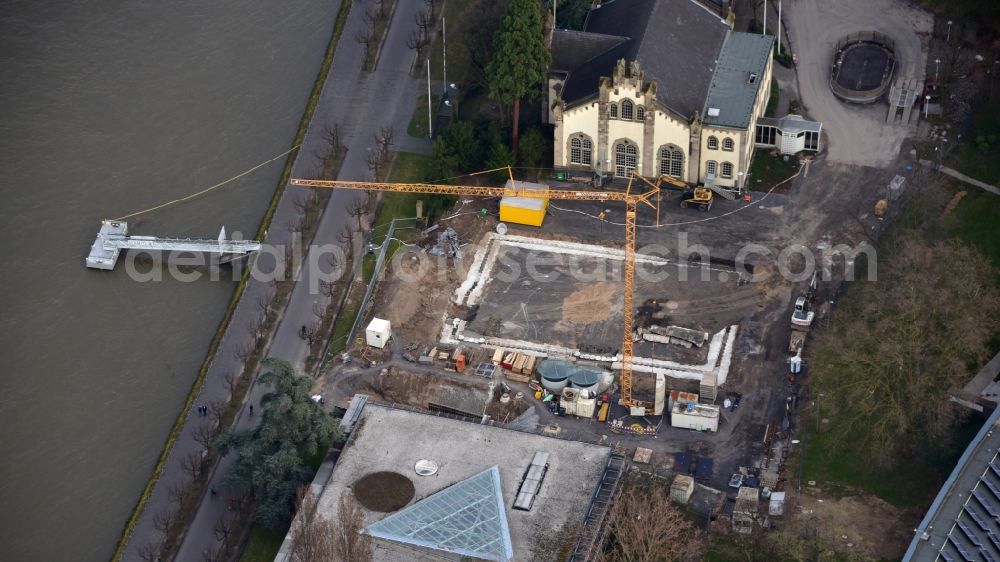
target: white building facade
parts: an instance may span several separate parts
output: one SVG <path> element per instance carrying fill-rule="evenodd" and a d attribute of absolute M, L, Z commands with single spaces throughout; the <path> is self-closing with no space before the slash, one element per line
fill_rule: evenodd
<path fill-rule="evenodd" d="M 554 167 L 575 172 L 596 172 L 626 179 L 632 172 L 645 176 L 669 175 L 689 183 L 740 189 L 753 156 L 755 123 L 768 106 L 772 68 L 772 37 L 732 32 L 728 23 L 692 0 L 616 0 L 592 11 L 585 32 L 555 31 L 553 37 L 553 69 L 549 82 L 549 120 L 554 126 Z M 629 38 L 637 35 L 644 38 L 641 42 Z"/>

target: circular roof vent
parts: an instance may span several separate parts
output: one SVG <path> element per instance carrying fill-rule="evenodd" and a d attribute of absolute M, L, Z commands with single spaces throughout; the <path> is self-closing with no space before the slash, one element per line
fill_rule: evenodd
<path fill-rule="evenodd" d="M 430 476 L 436 474 L 439 468 L 438 464 L 434 461 L 426 459 L 420 459 L 415 465 L 414 469 L 417 474 L 421 476 Z"/>

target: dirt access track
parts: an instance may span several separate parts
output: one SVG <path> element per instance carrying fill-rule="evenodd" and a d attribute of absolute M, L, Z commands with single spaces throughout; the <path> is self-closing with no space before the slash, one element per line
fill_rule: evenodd
<path fill-rule="evenodd" d="M 892 164 L 905 137 L 915 135 L 918 117 L 915 110 L 908 125 L 886 125 L 887 105 L 883 102 L 866 105 L 853 105 L 842 102 L 835 97 L 829 86 L 833 50 L 837 42 L 848 34 L 875 30 L 894 39 L 897 60 L 896 77 L 908 76 L 923 79 L 933 18 L 930 13 L 909 6 L 899 0 L 838 0 L 834 3 L 813 0 L 784 1 L 784 19 L 787 35 L 797 59 L 798 87 L 804 108 L 810 117 L 823 123 L 828 160 L 835 162 L 880 167 Z"/>

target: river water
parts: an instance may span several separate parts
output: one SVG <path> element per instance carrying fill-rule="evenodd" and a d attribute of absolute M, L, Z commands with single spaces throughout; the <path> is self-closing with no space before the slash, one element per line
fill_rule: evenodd
<path fill-rule="evenodd" d="M 6 0 L 0 3 L 0 255 L 0 555 L 0 560 L 105 560 L 110 556 L 193 380 L 234 288 L 233 281 L 135 282 L 121 265 L 111 273 L 84 269 L 84 259 L 101 221 L 194 192 L 236 174 L 289 148 L 332 29 L 337 4 L 328 0 L 107 1 L 77 0 Z M 134 234 L 216 237 L 220 227 L 253 235 L 280 175 L 281 161 L 200 199 L 153 213 L 129 223 Z"/>

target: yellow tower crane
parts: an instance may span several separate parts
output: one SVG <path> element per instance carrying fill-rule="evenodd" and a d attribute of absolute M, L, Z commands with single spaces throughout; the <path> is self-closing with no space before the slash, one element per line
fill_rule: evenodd
<path fill-rule="evenodd" d="M 301 179 L 292 179 L 288 182 L 293 186 L 314 188 L 413 193 L 483 197 L 521 197 L 562 200 L 622 202 L 626 203 L 626 234 L 624 272 L 624 296 L 623 313 L 624 323 L 622 340 L 621 403 L 630 409 L 633 405 L 632 390 L 633 332 L 636 215 L 638 203 L 643 203 L 658 211 L 651 201 L 658 193 L 662 178 L 654 184 L 639 176 L 631 177 L 625 192 L 588 191 L 552 189 L 540 191 L 518 188 L 511 174 L 511 187 L 493 187 L 427 184 Z M 644 193 L 632 193 L 632 184 L 635 177 L 639 177 L 652 188 Z"/>

